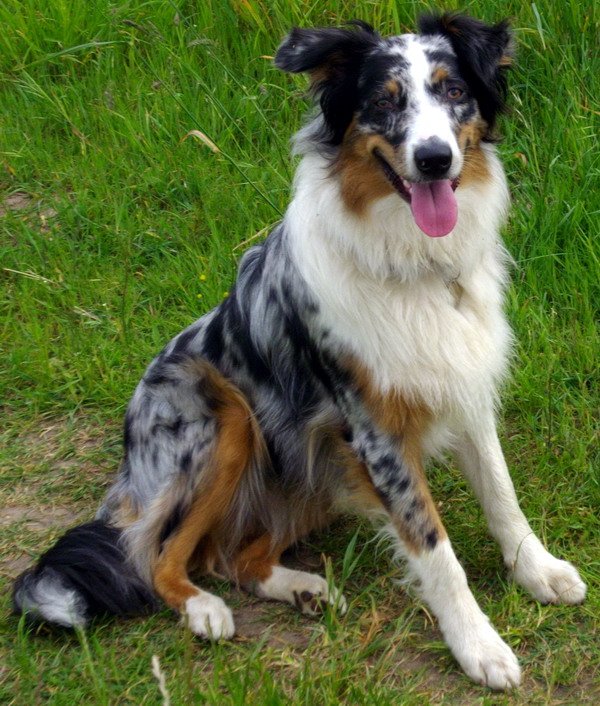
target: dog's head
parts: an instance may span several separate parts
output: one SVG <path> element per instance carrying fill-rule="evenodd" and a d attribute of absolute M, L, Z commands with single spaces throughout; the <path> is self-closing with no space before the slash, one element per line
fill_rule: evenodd
<path fill-rule="evenodd" d="M 509 64 L 510 35 L 507 21 L 491 26 L 463 15 L 423 16 L 419 24 L 420 33 L 383 38 L 366 23 L 356 21 L 352 29 L 293 29 L 280 46 L 275 59 L 276 66 L 292 73 L 307 72 L 311 75 L 312 89 L 320 104 L 321 112 L 310 139 L 331 152 L 342 183 L 342 194 L 348 208 L 360 214 L 371 201 L 395 191 L 410 205 L 417 225 L 430 236 L 447 235 L 457 222 L 457 208 L 454 193 L 460 182 L 486 177 L 486 161 L 478 151 L 480 142 L 491 140 L 497 114 L 504 108 L 505 84 L 504 70 Z"/>

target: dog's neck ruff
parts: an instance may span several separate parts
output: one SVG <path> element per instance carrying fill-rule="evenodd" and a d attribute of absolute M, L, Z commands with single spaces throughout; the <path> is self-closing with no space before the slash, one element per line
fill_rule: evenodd
<path fill-rule="evenodd" d="M 462 417 L 477 414 L 472 400 L 493 404 L 498 383 L 505 373 L 510 336 L 502 311 L 507 256 L 497 235 L 509 202 L 504 173 L 493 146 L 485 145 L 490 177 L 486 180 L 459 186 L 456 191 L 459 212 L 457 224 L 450 236 L 435 239 L 427 237 L 415 223 L 408 204 L 395 193 L 375 201 L 364 216 L 349 212 L 340 196 L 340 186 L 328 160 L 314 152 L 305 155 L 296 174 L 295 194 L 285 217 L 284 229 L 289 239 L 290 254 L 312 297 L 318 303 L 320 325 L 340 347 L 340 354 L 348 353 L 368 369 L 381 390 L 400 389 L 404 395 L 418 394 L 431 409 L 448 411 Z M 460 297 L 447 285 L 457 279 Z M 476 395 L 473 386 L 481 388 Z"/>

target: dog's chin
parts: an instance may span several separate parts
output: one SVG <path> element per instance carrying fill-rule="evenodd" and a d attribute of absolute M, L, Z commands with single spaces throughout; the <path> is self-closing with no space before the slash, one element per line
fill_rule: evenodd
<path fill-rule="evenodd" d="M 417 226 L 426 234 L 431 237 L 441 237 L 450 233 L 455 227 L 458 215 L 456 199 L 453 194 L 460 182 L 460 175 L 453 179 L 432 180 L 427 182 L 412 182 L 402 177 L 383 156 L 379 150 L 375 149 L 372 153 L 378 163 L 385 178 L 396 192 L 410 207 Z"/>

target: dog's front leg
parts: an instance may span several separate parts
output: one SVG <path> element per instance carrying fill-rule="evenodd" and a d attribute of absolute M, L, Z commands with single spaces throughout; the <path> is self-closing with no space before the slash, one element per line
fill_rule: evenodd
<path fill-rule="evenodd" d="M 511 570 L 516 581 L 529 591 L 532 596 L 543 603 L 560 603 L 575 604 L 584 601 L 586 588 L 577 571 L 570 563 L 557 559 L 546 550 L 529 525 L 519 505 L 498 438 L 492 410 L 480 417 L 478 425 L 465 434 L 457 448 L 457 458 L 465 475 L 482 505 L 491 533 L 499 543 L 506 564 Z"/>
<path fill-rule="evenodd" d="M 421 595 L 437 619 L 447 644 L 467 675 L 475 681 L 495 689 L 508 689 L 516 687 L 520 682 L 520 669 L 515 655 L 494 629 L 486 615 L 480 609 L 468 586 L 465 574 L 455 555 L 427 486 L 419 452 L 392 435 L 361 424 L 354 428 L 353 447 L 367 470 L 373 489 L 387 513 L 398 539 L 398 547 L 407 560 L 412 574 L 418 579 Z"/>

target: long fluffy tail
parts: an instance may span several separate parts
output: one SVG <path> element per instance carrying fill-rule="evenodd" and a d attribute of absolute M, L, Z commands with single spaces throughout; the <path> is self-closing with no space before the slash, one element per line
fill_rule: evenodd
<path fill-rule="evenodd" d="M 42 556 L 38 564 L 18 577 L 14 585 L 13 598 L 15 612 L 25 613 L 33 620 L 55 623 L 67 627 L 84 626 L 93 617 L 106 614 L 128 616 L 142 613 L 157 606 L 157 600 L 151 589 L 137 576 L 127 561 L 119 542 L 120 531 L 102 521 L 97 520 L 69 530 L 51 549 Z"/>

